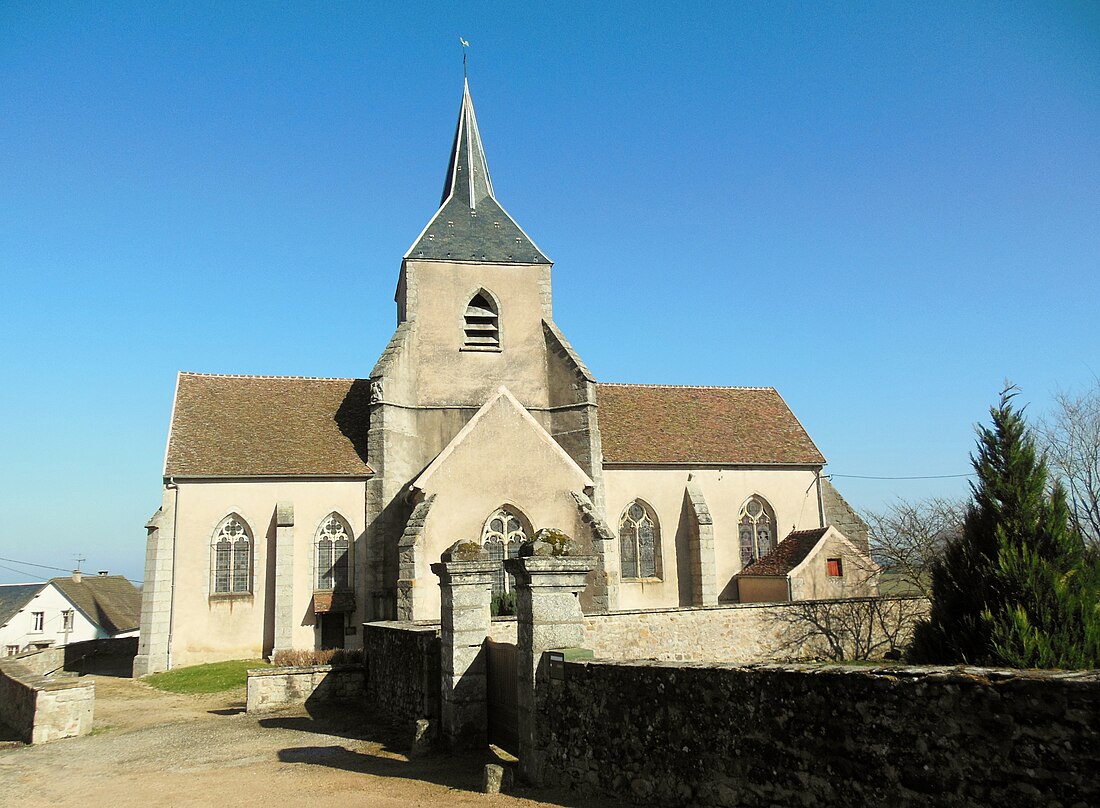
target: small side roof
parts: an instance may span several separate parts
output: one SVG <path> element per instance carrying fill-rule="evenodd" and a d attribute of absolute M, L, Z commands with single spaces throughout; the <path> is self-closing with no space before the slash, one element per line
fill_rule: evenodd
<path fill-rule="evenodd" d="M 828 527 L 792 532 L 768 553 L 741 571 L 736 577 L 748 576 L 777 577 L 784 577 L 802 563 L 828 531 Z"/>
<path fill-rule="evenodd" d="M 369 380 L 266 376 L 234 376 L 179 373 L 164 470 L 165 477 L 342 476 L 367 476 L 373 473 L 366 459 L 370 390 Z"/>
<path fill-rule="evenodd" d="M 772 387 L 717 387 L 610 384 L 597 384 L 598 417 L 605 463 L 669 464 L 770 464 L 818 466 L 826 460 L 778 392 Z"/>
<path fill-rule="evenodd" d="M 71 576 L 54 578 L 49 582 L 64 594 L 83 614 L 109 634 L 116 634 L 139 629 L 142 596 L 140 591 L 123 576 L 84 575 L 78 584 Z"/>
<path fill-rule="evenodd" d="M 46 584 L 40 583 L 0 585 L 0 626 L 7 624 Z"/>

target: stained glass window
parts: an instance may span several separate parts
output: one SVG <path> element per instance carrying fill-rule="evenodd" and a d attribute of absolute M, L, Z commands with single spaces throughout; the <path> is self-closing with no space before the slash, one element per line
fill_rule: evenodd
<path fill-rule="evenodd" d="M 743 568 L 769 553 L 776 545 L 776 520 L 770 505 L 762 497 L 752 496 L 742 508 L 739 517 L 739 538 L 741 562 Z"/>
<path fill-rule="evenodd" d="M 215 532 L 212 543 L 213 557 L 213 590 L 214 594 L 246 593 L 251 591 L 251 534 L 243 520 L 234 513 L 222 520 Z"/>
<path fill-rule="evenodd" d="M 621 574 L 623 579 L 651 578 L 660 577 L 660 534 L 656 519 L 649 508 L 640 501 L 635 499 L 624 511 L 619 524 Z"/>
<path fill-rule="evenodd" d="M 512 575 L 506 573 L 503 566 L 503 559 L 518 557 L 520 548 L 528 537 L 520 514 L 508 507 L 501 507 L 489 516 L 483 529 L 482 542 L 488 553 L 491 561 L 497 562 L 499 566 L 494 572 L 492 594 L 496 595 L 509 592 L 514 589 L 514 580 Z"/>
<path fill-rule="evenodd" d="M 316 541 L 317 569 L 316 590 L 348 589 L 351 584 L 350 568 L 351 540 L 351 531 L 346 522 L 336 513 L 331 513 L 322 523 L 318 529 Z"/>

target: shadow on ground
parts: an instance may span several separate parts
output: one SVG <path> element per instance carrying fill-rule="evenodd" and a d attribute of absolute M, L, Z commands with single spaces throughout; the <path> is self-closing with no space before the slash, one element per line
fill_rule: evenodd
<path fill-rule="evenodd" d="M 310 710 L 310 716 L 282 716 L 260 719 L 260 726 L 346 738 L 376 745 L 379 752 L 357 751 L 336 745 L 300 746 L 281 749 L 277 754 L 280 762 L 321 766 L 379 777 L 408 779 L 431 783 L 455 790 L 480 793 L 484 764 L 502 762 L 488 750 L 461 755 L 436 752 L 408 757 L 409 744 L 407 735 L 380 717 L 363 712 L 357 706 L 343 709 Z M 617 808 L 624 804 L 605 798 L 585 797 L 563 790 L 547 790 L 513 786 L 505 791 L 512 796 L 570 808 Z"/>

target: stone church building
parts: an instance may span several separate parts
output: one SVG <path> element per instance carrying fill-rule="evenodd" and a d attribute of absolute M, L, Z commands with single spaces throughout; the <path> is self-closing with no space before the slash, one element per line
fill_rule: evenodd
<path fill-rule="evenodd" d="M 359 379 L 178 374 L 166 454 L 162 504 L 149 522 L 138 675 L 199 662 L 266 655 L 281 649 L 358 646 L 365 620 L 439 620 L 440 588 L 429 567 L 458 538 L 478 538 L 495 559 L 507 558 L 540 527 L 559 528 L 600 561 L 581 600 L 587 612 L 702 606 L 739 601 L 740 572 L 750 599 L 789 599 L 804 590 L 827 598 L 870 593 L 865 527 L 821 473 L 824 458 L 776 389 L 599 384 L 553 320 L 550 260 L 497 201 L 467 85 L 464 91 L 440 206 L 401 261 L 396 293 L 397 328 L 368 377 Z M 502 567 L 493 589 L 502 595 L 512 586 Z"/>

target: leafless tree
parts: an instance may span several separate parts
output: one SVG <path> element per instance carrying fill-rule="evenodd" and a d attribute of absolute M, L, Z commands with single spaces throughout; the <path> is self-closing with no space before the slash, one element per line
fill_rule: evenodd
<path fill-rule="evenodd" d="M 946 543 L 961 531 L 965 510 L 965 502 L 940 496 L 914 501 L 899 500 L 882 511 L 872 511 L 862 515 L 869 526 L 869 539 L 872 556 L 882 568 L 885 575 L 883 591 L 889 593 L 888 588 L 900 595 L 908 594 L 930 596 L 930 567 L 933 561 L 942 555 Z"/>
<path fill-rule="evenodd" d="M 781 640 L 777 656 L 791 660 L 824 659 L 835 661 L 899 658 L 910 641 L 915 623 L 928 615 L 928 601 L 921 597 L 888 598 L 871 597 L 839 600 L 795 601 L 777 614 L 778 634 Z"/>
<path fill-rule="evenodd" d="M 1100 379 L 1096 379 L 1091 387 L 1080 393 L 1061 392 L 1056 395 L 1054 410 L 1038 424 L 1038 432 L 1043 442 L 1051 472 L 1061 481 L 1066 490 L 1073 524 L 1084 538 L 1094 546 L 1100 546 Z"/>

